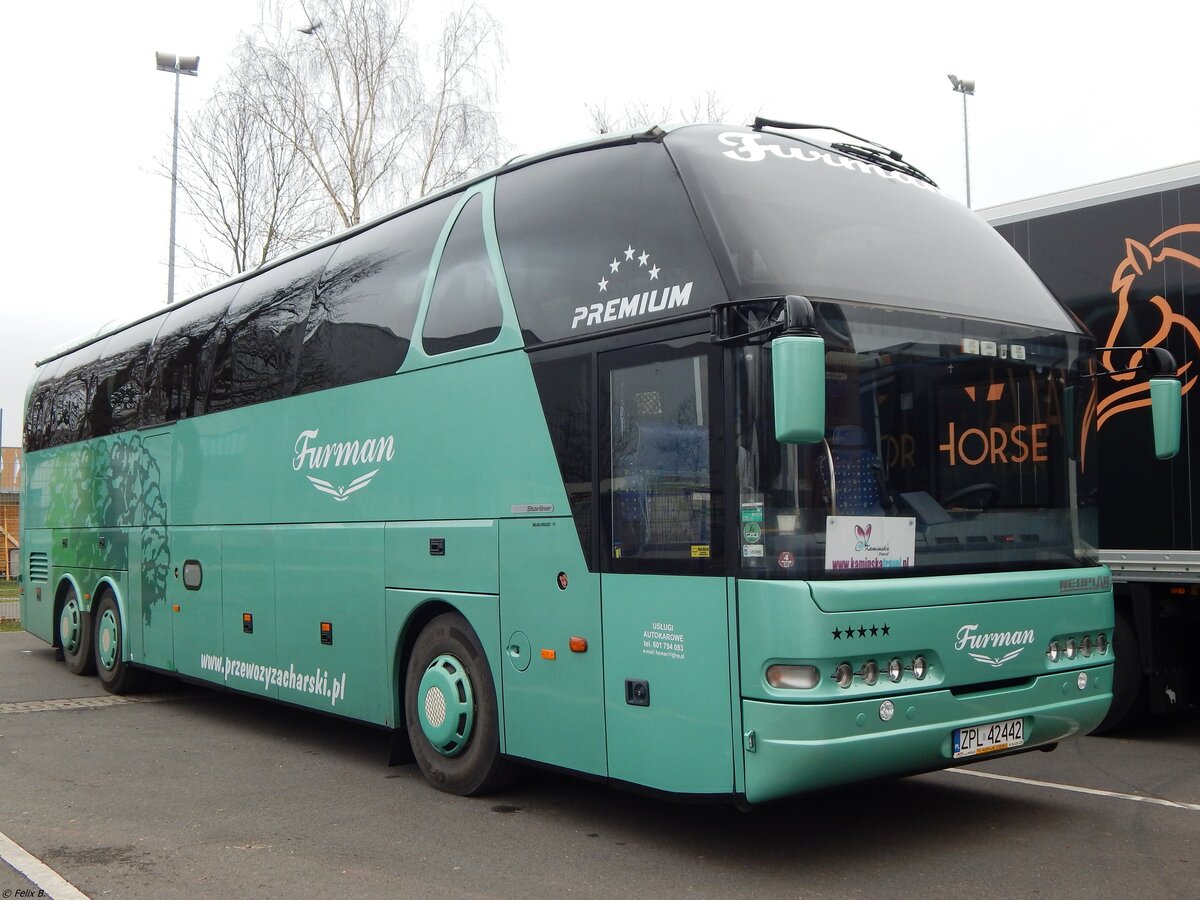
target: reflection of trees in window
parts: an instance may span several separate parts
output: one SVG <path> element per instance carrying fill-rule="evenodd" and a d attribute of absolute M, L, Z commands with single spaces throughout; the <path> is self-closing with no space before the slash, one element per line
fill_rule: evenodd
<path fill-rule="evenodd" d="M 393 374 L 404 364 L 433 250 L 455 198 L 448 197 L 387 221 L 344 241 L 330 260 L 318 284 L 309 314 L 295 393 L 303 393 Z"/>
<path fill-rule="evenodd" d="M 284 264 L 245 284 L 226 313 L 214 361 L 208 411 L 214 412 L 290 396 L 295 386 L 298 358 L 307 318 L 318 278 L 333 249 L 325 248 Z"/>
<path fill-rule="evenodd" d="M 149 383 L 144 411 L 145 424 L 168 422 L 201 414 L 206 410 L 211 376 L 211 362 L 223 314 L 240 286 L 234 285 L 217 291 L 171 311 L 152 349 L 149 369 Z"/>

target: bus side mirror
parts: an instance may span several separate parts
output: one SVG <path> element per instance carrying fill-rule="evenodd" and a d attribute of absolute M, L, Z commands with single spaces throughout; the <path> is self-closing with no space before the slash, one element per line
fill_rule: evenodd
<path fill-rule="evenodd" d="M 825 363 L 824 340 L 818 336 L 785 334 L 774 339 L 771 345 L 771 357 L 776 439 L 782 443 L 803 444 L 814 444 L 822 441 L 825 433 Z"/>
<path fill-rule="evenodd" d="M 1181 382 L 1174 378 L 1150 378 L 1150 387 L 1155 453 L 1158 459 L 1163 460 L 1172 458 L 1177 454 L 1180 444 L 1181 410 Z"/>

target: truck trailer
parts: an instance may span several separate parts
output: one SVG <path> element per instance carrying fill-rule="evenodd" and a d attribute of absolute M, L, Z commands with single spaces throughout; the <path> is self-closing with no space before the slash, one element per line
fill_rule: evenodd
<path fill-rule="evenodd" d="M 1100 559 L 1112 569 L 1116 606 L 1115 648 L 1117 657 L 1113 705 L 1097 732 L 1110 731 L 1148 714 L 1200 704 L 1200 679 L 1192 664 L 1191 645 L 1200 620 L 1200 426 L 1200 167 L 1199 161 L 979 210 L 1027 262 L 1052 293 L 1090 329 L 1103 351 L 1098 358 L 1111 377 L 1098 378 L 1099 400 L 1092 415 L 1085 417 L 1098 471 L 1096 508 L 1099 519 Z M 1147 436 L 1150 400 L 1144 371 L 1124 371 L 1138 365 L 1155 346 L 1173 353 L 1183 392 L 1181 450 L 1173 459 L 1158 460 Z"/>

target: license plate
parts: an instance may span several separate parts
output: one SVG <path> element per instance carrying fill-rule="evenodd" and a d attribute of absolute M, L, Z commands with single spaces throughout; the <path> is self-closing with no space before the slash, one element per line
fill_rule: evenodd
<path fill-rule="evenodd" d="M 953 730 L 953 758 L 960 758 L 998 752 L 1024 745 L 1023 727 L 1025 723 L 1021 717 L 982 725 L 961 728 Z"/>

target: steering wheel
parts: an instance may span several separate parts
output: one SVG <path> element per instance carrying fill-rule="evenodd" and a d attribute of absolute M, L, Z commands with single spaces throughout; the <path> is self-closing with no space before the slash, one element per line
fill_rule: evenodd
<path fill-rule="evenodd" d="M 1000 488 L 994 483 L 981 482 L 966 486 L 953 492 L 942 500 L 941 504 L 945 507 L 949 507 L 965 498 L 978 495 L 978 504 L 963 504 L 969 508 L 981 510 L 995 505 L 1000 495 Z"/>

